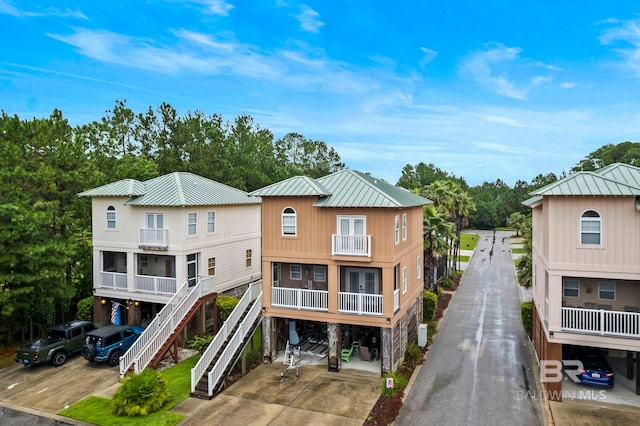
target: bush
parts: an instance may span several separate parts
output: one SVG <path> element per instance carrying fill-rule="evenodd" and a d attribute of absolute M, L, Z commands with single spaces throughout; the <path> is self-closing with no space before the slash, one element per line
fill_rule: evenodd
<path fill-rule="evenodd" d="M 413 366 L 417 365 L 422 356 L 422 352 L 421 348 L 416 344 L 418 343 L 414 343 L 410 345 L 406 348 L 405 355 L 405 360 Z"/>
<path fill-rule="evenodd" d="M 233 310 L 239 302 L 239 299 L 229 296 L 217 296 L 218 324 L 221 326 L 228 318 Z"/>
<path fill-rule="evenodd" d="M 408 383 L 408 379 L 401 372 L 396 371 L 391 373 L 387 373 L 383 379 L 382 386 L 382 395 L 387 397 L 394 396 L 402 394 Z M 388 378 L 393 378 L 394 384 L 394 388 L 387 388 L 386 383 Z"/>
<path fill-rule="evenodd" d="M 93 321 L 93 298 L 94 297 L 90 296 L 85 298 L 78 301 L 77 306 L 77 314 L 76 318 L 79 320 L 88 321 Z"/>
<path fill-rule="evenodd" d="M 129 416 L 131 417 L 145 415 L 157 411 L 172 399 L 168 389 L 167 382 L 158 371 L 148 368 L 137 374 L 133 373 L 126 377 L 114 395 L 112 401 L 112 413 L 119 416 Z"/>
<path fill-rule="evenodd" d="M 532 336 L 533 316 L 533 301 L 528 301 L 521 304 L 521 320 L 526 333 L 530 337 Z"/>
<path fill-rule="evenodd" d="M 215 336 L 212 335 L 207 335 L 203 337 L 198 336 L 194 336 L 192 339 L 187 342 L 187 346 L 191 349 L 197 350 L 201 355 L 205 351 Z"/>
<path fill-rule="evenodd" d="M 427 323 L 433 319 L 435 315 L 437 307 L 438 300 L 437 295 L 432 292 L 427 290 L 423 290 L 423 322 Z"/>

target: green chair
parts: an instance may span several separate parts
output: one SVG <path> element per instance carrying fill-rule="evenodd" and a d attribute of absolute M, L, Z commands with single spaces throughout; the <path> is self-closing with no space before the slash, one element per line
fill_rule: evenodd
<path fill-rule="evenodd" d="M 352 355 L 354 348 L 353 344 L 350 348 L 346 349 L 342 349 L 341 354 L 341 358 L 346 362 L 350 362 L 350 359 Z"/>

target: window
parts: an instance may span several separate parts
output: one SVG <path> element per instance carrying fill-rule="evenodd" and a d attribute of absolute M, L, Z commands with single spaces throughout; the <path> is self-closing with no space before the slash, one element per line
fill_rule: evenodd
<path fill-rule="evenodd" d="M 579 286 L 579 280 L 575 279 L 565 279 L 563 282 L 563 296 L 566 297 L 576 298 L 580 297 Z"/>
<path fill-rule="evenodd" d="M 163 214 L 146 213 L 147 223 L 147 228 L 150 229 L 163 229 Z"/>
<path fill-rule="evenodd" d="M 107 229 L 116 229 L 116 212 L 115 207 L 111 206 L 110 205 L 107 209 L 106 217 L 107 219 Z"/>
<path fill-rule="evenodd" d="M 417 256 L 416 265 L 416 275 L 417 279 L 420 279 L 421 275 L 422 268 L 421 261 L 421 256 Z"/>
<path fill-rule="evenodd" d="M 404 242 L 407 238 L 407 215 L 405 212 L 402 217 L 402 239 Z"/>
<path fill-rule="evenodd" d="M 402 270 L 402 292 L 403 294 L 407 292 L 407 268 L 405 265 Z"/>
<path fill-rule="evenodd" d="M 394 236 L 395 242 L 397 245 L 400 241 L 400 220 L 398 215 L 396 215 L 395 217 L 394 232 Z"/>
<path fill-rule="evenodd" d="M 599 214 L 591 209 L 582 214 L 580 223 L 581 237 L 581 244 L 586 245 L 601 245 L 601 219 Z"/>
<path fill-rule="evenodd" d="M 196 235 L 197 227 L 197 213 L 188 213 L 188 235 Z"/>
<path fill-rule="evenodd" d="M 296 213 L 294 209 L 290 207 L 288 207 L 283 210 L 282 217 L 282 234 L 289 236 L 296 236 Z"/>
<path fill-rule="evenodd" d="M 215 231 L 215 221 L 216 215 L 215 211 L 209 211 L 211 212 L 207 212 L 207 232 L 210 233 L 214 233 Z"/>
<path fill-rule="evenodd" d="M 314 281 L 321 282 L 326 282 L 326 278 L 327 274 L 326 266 L 314 266 Z"/>
<path fill-rule="evenodd" d="M 290 265 L 290 279 L 293 280 L 301 280 L 302 278 L 302 270 L 301 265 Z"/>
<path fill-rule="evenodd" d="M 598 283 L 598 287 L 599 293 L 598 295 L 599 299 L 612 300 L 616 300 L 616 282 L 602 281 Z"/>
<path fill-rule="evenodd" d="M 251 267 L 252 263 L 252 251 L 253 250 L 250 249 L 246 250 L 246 258 L 245 256 L 246 262 L 246 268 Z"/>
<path fill-rule="evenodd" d="M 188 254 L 186 257 L 187 276 L 188 286 L 191 287 L 197 284 L 197 280 L 198 262 L 196 254 Z"/>
<path fill-rule="evenodd" d="M 216 258 L 214 257 L 212 258 L 208 258 L 208 275 L 211 276 L 215 276 L 216 272 Z"/>

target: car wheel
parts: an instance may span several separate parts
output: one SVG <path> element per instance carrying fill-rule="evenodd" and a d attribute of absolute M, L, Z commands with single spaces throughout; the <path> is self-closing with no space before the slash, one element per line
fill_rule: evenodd
<path fill-rule="evenodd" d="M 119 363 L 120 355 L 121 357 L 122 353 L 120 350 L 116 350 L 112 352 L 109 357 L 108 360 L 109 365 L 114 366 L 118 365 Z"/>
<path fill-rule="evenodd" d="M 82 356 L 87 360 L 91 361 L 94 359 L 95 355 L 95 348 L 93 345 L 87 344 L 82 347 L 81 352 Z"/>
<path fill-rule="evenodd" d="M 56 367 L 58 367 L 62 365 L 66 362 L 67 358 L 67 353 L 64 351 L 60 351 L 56 353 L 55 353 L 52 359 L 52 365 Z"/>

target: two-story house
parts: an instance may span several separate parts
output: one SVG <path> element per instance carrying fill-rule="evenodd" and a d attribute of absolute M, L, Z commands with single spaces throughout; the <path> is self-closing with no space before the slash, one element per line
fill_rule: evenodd
<path fill-rule="evenodd" d="M 98 322 L 118 322 L 124 324 L 143 324 L 152 319 L 184 283 L 194 285 L 201 277 L 213 277 L 215 293 L 224 293 L 261 277 L 261 248 L 260 199 L 248 196 L 245 192 L 191 173 L 176 172 L 142 182 L 131 179 L 121 180 L 80 193 L 79 195 L 92 198 L 93 267 L 94 320 Z"/>
<path fill-rule="evenodd" d="M 640 169 L 624 164 L 613 164 L 593 172 L 578 172 L 533 192 L 533 197 L 523 203 L 532 209 L 533 244 L 532 254 L 533 266 L 533 341 L 539 360 L 562 361 L 563 345 L 571 345 L 599 347 L 628 357 L 629 365 L 633 365 L 634 353 L 640 351 L 640 240 Z M 546 383 L 552 398 L 559 399 L 562 383 L 556 380 Z"/>
<path fill-rule="evenodd" d="M 288 343 L 295 346 L 311 340 L 315 346 L 325 345 L 329 371 L 340 370 L 342 349 L 351 347 L 355 342 L 374 351 L 381 358 L 381 372 L 394 370 L 403 358 L 406 347 L 415 337 L 422 317 L 423 265 L 423 207 L 431 201 L 359 171 L 344 170 L 315 180 L 300 175 L 249 193 L 262 198 L 262 209 L 263 333 L 265 362 L 273 361 Z"/>

